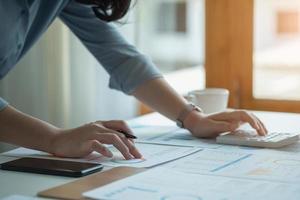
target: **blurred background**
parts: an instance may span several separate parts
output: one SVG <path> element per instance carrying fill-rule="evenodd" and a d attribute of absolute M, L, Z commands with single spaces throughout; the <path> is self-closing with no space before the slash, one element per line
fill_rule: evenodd
<path fill-rule="evenodd" d="M 70 128 L 89 122 L 97 120 L 122 119 L 127 120 L 146 112 L 141 104 L 133 98 L 108 88 L 108 75 L 79 41 L 58 18 L 51 26 L 47 32 L 21 61 L 0 83 L 0 95 L 18 109 L 60 127 Z M 140 51 L 150 55 L 159 68 L 165 75 L 168 82 L 182 95 L 191 90 L 204 88 L 206 80 L 205 57 L 206 25 L 208 21 L 205 14 L 206 10 L 205 0 L 155 0 L 147 1 L 139 0 L 125 20 L 125 24 L 116 26 L 130 42 L 136 45 Z M 300 0 L 253 0 L 253 68 L 251 92 L 253 98 L 263 99 L 300 101 Z"/>

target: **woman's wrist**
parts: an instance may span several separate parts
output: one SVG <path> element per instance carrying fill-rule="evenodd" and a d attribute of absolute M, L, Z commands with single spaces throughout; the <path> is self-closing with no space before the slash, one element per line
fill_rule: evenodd
<path fill-rule="evenodd" d="M 63 129 L 58 128 L 54 127 L 53 128 L 51 127 L 48 134 L 46 135 L 48 135 L 47 139 L 45 146 L 45 148 L 47 149 L 43 150 L 51 154 L 55 154 L 56 150 L 57 146 L 56 148 L 57 139 L 58 140 L 60 135 L 63 130 Z"/>
<path fill-rule="evenodd" d="M 193 132 L 194 131 L 196 126 L 199 121 L 200 120 L 205 117 L 205 114 L 196 110 L 191 111 L 189 114 L 188 114 L 183 122 L 185 128 L 187 129 L 191 132 Z"/>

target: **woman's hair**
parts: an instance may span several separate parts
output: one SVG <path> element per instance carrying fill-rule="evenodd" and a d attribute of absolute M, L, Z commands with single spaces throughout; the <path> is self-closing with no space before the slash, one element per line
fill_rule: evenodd
<path fill-rule="evenodd" d="M 120 19 L 125 16 L 129 9 L 130 8 L 131 0 L 77 0 L 77 2 L 88 5 L 91 5 L 94 12 L 97 17 L 102 20 L 108 22 L 116 21 Z"/>

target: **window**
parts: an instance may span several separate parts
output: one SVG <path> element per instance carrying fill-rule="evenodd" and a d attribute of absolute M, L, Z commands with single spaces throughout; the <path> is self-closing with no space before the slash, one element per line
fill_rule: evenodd
<path fill-rule="evenodd" d="M 206 7 L 206 85 L 209 87 L 224 87 L 229 89 L 231 93 L 229 105 L 234 108 L 244 108 L 248 109 L 293 112 L 300 112 L 300 40 L 299 25 L 300 1 L 296 0 L 221 0 L 206 0 Z"/>
<path fill-rule="evenodd" d="M 300 20 L 299 11 L 293 8 L 293 9 L 287 10 L 278 10 L 277 13 L 277 20 L 276 18 L 277 24 L 277 33 L 278 35 L 289 34 L 298 34 L 299 32 L 299 27 L 300 23 L 299 18 Z"/>
<path fill-rule="evenodd" d="M 203 66 L 204 60 L 204 0 L 153 0 L 149 1 L 138 1 L 138 11 L 137 20 L 138 24 L 137 33 L 137 44 L 139 48 L 147 54 L 150 55 L 158 67 L 165 73 L 173 72 L 174 71 L 199 66 Z"/>
<path fill-rule="evenodd" d="M 136 21 L 137 26 L 136 30 L 137 36 L 136 41 L 138 48 L 151 57 L 154 62 L 165 75 L 166 79 L 175 90 L 181 94 L 184 94 L 191 90 L 203 88 L 205 81 L 204 58 L 204 49 L 205 45 L 204 30 L 205 26 L 204 25 L 205 19 L 204 0 L 147 0 L 143 1 L 139 1 L 137 5 L 137 16 Z M 148 108 L 141 106 L 140 113 L 145 113 L 150 112 Z"/>
<path fill-rule="evenodd" d="M 300 2 L 295 0 L 255 0 L 254 15 L 254 70 L 253 89 L 254 97 L 260 99 L 293 100 L 300 100 L 300 34 L 299 30 L 300 22 Z"/>
<path fill-rule="evenodd" d="M 187 31 L 187 12 L 186 2 L 162 2 L 157 4 L 158 8 L 158 14 L 156 17 L 157 25 L 157 29 L 158 33 L 163 34 L 172 34 L 181 33 L 185 34 Z"/>

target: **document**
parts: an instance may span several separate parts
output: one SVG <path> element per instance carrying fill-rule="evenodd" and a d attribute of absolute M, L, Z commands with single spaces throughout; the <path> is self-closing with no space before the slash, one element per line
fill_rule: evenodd
<path fill-rule="evenodd" d="M 191 174 L 203 174 L 212 173 L 212 174 L 218 171 L 228 167 L 232 165 L 237 166 L 239 165 L 239 163 L 253 155 L 246 152 L 234 152 L 226 151 L 211 149 L 205 149 L 203 150 L 198 152 L 194 154 L 176 161 L 176 162 L 169 163 L 163 166 L 177 171 L 179 171 Z"/>
<path fill-rule="evenodd" d="M 125 199 L 136 200 L 204 200 L 242 200 L 265 199 L 280 200 L 284 199 L 295 200 L 300 200 L 300 187 L 298 184 L 292 185 L 292 184 L 263 181 L 245 179 L 245 180 L 227 177 L 223 177 L 184 173 L 163 167 L 157 167 L 138 174 L 90 191 L 83 193 L 84 196 L 94 199 L 111 200 L 121 200 Z"/>
<path fill-rule="evenodd" d="M 236 149 L 236 151 L 228 151 L 221 149 L 204 149 L 204 150 L 187 157 L 165 165 L 164 166 L 174 170 L 192 174 L 202 174 L 223 176 L 247 179 L 255 179 L 300 184 L 300 157 L 297 155 L 289 155 L 285 153 L 271 152 L 260 152 L 262 153 L 255 152 L 255 154 L 249 153 L 249 151 L 244 151 Z"/>
<path fill-rule="evenodd" d="M 113 158 L 108 158 L 101 155 L 95 152 L 84 158 L 78 159 L 62 158 L 56 157 L 46 153 L 39 151 L 24 148 L 20 148 L 1 154 L 6 156 L 21 157 L 35 157 L 52 159 L 56 159 L 76 161 L 85 162 L 100 163 L 107 166 L 111 166 L 115 167 L 120 166 L 143 167 L 151 167 L 165 163 L 174 160 L 181 158 L 202 150 L 202 149 L 198 148 L 190 147 L 165 146 L 161 145 L 145 144 L 135 144 L 140 151 L 144 157 L 143 159 L 139 159 L 125 160 L 124 158 L 118 150 L 112 147 L 109 148 L 114 154 Z"/>
<path fill-rule="evenodd" d="M 144 157 L 143 159 L 139 159 L 125 160 L 124 159 L 120 152 L 115 150 L 113 159 L 110 160 L 103 163 L 102 164 L 115 167 L 119 166 L 142 167 L 151 167 L 171 161 L 190 155 L 197 152 L 201 151 L 203 149 L 191 147 L 184 147 L 170 146 L 164 145 L 142 144 L 136 144 L 137 147 L 140 151 Z"/>
<path fill-rule="evenodd" d="M 252 179 L 256 179 L 281 182 L 292 183 L 299 185 L 300 181 L 300 157 L 297 155 L 290 155 L 283 153 L 272 153 L 268 153 L 258 154 L 254 154 L 250 156 L 246 159 L 241 160 L 241 161 L 234 165 L 230 165 L 226 167 L 210 172 L 210 174 L 234 177 Z"/>
<path fill-rule="evenodd" d="M 214 139 L 200 139 L 193 136 L 189 131 L 185 129 L 181 129 L 177 128 L 178 129 L 161 134 L 150 135 L 139 140 L 138 141 L 139 143 L 158 144 L 171 145 L 178 146 L 195 147 L 206 148 L 210 148 L 215 149 L 221 147 L 222 145 L 216 143 Z"/>

